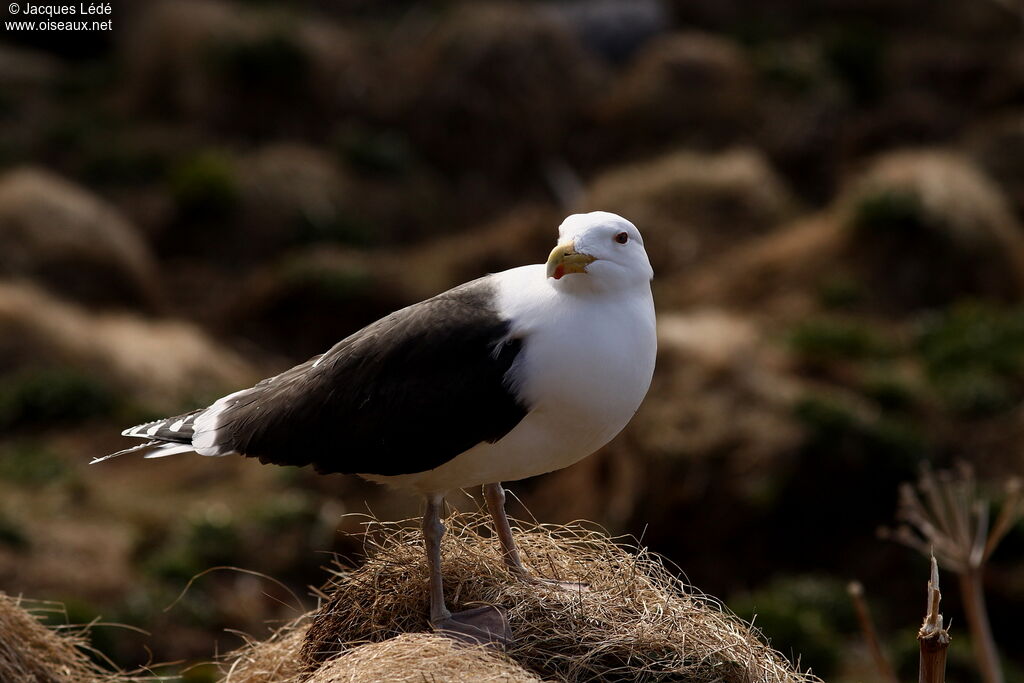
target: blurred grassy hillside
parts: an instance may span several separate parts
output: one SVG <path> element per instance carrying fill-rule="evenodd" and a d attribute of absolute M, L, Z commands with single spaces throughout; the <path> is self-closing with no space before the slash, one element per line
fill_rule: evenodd
<path fill-rule="evenodd" d="M 113 3 L 113 33 L 4 33 L 0 38 L 0 590 L 66 603 L 71 622 L 121 622 L 159 635 L 97 626 L 96 645 L 119 665 L 205 660 L 242 642 L 230 629 L 258 635 L 313 606 L 305 587 L 321 583 L 331 550 L 359 559 L 354 511 L 395 519 L 416 514 L 418 502 L 357 480 L 225 459 L 116 460 L 89 468 L 89 458 L 123 448 L 122 427 L 197 406 L 305 359 L 382 315 L 475 276 L 544 259 L 565 213 L 597 209 L 621 212 L 642 230 L 655 270 L 661 350 L 652 392 L 630 427 L 602 452 L 569 469 L 512 486 L 530 512 L 543 521 L 593 520 L 616 532 L 632 533 L 679 565 L 690 581 L 756 621 L 775 646 L 828 680 L 862 680 L 865 652 L 843 586 L 861 580 L 904 679 L 917 670 L 912 635 L 924 608 L 922 558 L 875 535 L 894 518 L 898 483 L 913 479 L 920 466 L 966 461 L 994 488 L 1024 467 L 1024 11 L 994 0 L 822 0 L 555 0 L 543 2 L 155 1 Z M 1024 605 L 1024 528 L 1017 527 L 992 559 L 987 587 L 994 631 L 1012 681 L 1024 681 L 1024 655 L 1014 645 L 1013 617 Z M 164 611 L 195 574 L 223 564 L 274 576 L 305 599 L 303 606 L 269 580 L 223 569 L 199 578 L 172 610 Z M 965 655 L 953 651 L 959 681 L 978 680 Z M 944 612 L 960 624 L 959 597 L 950 582 Z M 209 681 L 213 669 L 199 666 L 184 674 L 189 681 Z"/>

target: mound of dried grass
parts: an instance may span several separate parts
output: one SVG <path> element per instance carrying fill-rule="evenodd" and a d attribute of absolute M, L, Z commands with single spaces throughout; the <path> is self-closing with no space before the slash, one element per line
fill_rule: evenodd
<path fill-rule="evenodd" d="M 309 667 L 299 655 L 309 627 L 309 614 L 278 630 L 272 637 L 265 641 L 250 641 L 245 647 L 228 655 L 223 683 L 298 683 L 306 678 L 309 672 Z"/>
<path fill-rule="evenodd" d="M 472 648 L 461 646 L 448 638 L 431 633 L 404 634 L 378 643 L 355 644 L 343 653 L 314 669 L 300 657 L 301 646 L 309 625 L 308 617 L 283 628 L 269 640 L 262 643 L 253 642 L 234 656 L 222 683 L 359 683 L 363 681 L 386 681 L 418 683 L 429 680 L 433 683 L 468 681 L 487 683 L 536 683 L 541 680 L 496 650 L 487 647 Z"/>
<path fill-rule="evenodd" d="M 896 310 L 943 305 L 961 298 L 975 296 L 1017 300 L 1024 296 L 1024 233 L 1001 189 L 964 156 L 943 150 L 898 150 L 879 157 L 841 193 L 836 202 L 839 217 L 849 229 L 848 262 L 863 272 L 869 288 Z"/>
<path fill-rule="evenodd" d="M 118 678 L 100 670 L 87 656 L 88 642 L 81 631 L 69 631 L 59 634 L 43 625 L 29 610 L 33 606 L 19 599 L 0 593 L 0 681 L 7 683 L 113 683 Z"/>
<path fill-rule="evenodd" d="M 139 306 L 152 310 L 162 298 L 152 255 L 136 228 L 112 205 L 85 189 L 48 171 L 32 167 L 21 167 L 0 176 L 0 273 L 6 278 L 18 278 L 30 280 L 62 296 L 91 305 L 114 306 Z"/>
<path fill-rule="evenodd" d="M 359 646 L 328 662 L 308 679 L 308 683 L 360 683 L 364 681 L 390 681 L 396 683 L 420 683 L 426 680 L 436 683 L 470 681 L 481 683 L 540 683 L 540 679 L 504 656 L 489 648 L 483 647 L 473 648 L 461 647 L 448 638 L 434 634 L 419 633 L 402 635 L 380 643 L 372 643 Z"/>
<path fill-rule="evenodd" d="M 620 77 L 608 88 L 608 95 L 599 107 L 598 115 L 606 124 L 610 135 L 617 131 L 628 131 L 629 144 L 662 150 L 667 142 L 699 147 L 716 146 L 736 140 L 736 131 L 748 127 L 754 102 L 753 72 L 741 46 L 723 37 L 699 32 L 677 32 L 652 40 L 641 49 Z"/>
<path fill-rule="evenodd" d="M 652 264 L 659 275 L 691 270 L 693 266 L 729 249 L 745 236 L 767 232 L 794 214 L 795 200 L 783 181 L 758 151 L 738 148 L 719 153 L 673 152 L 651 160 L 616 167 L 598 176 L 588 188 L 580 209 L 613 211 L 627 217 L 640 227 L 650 244 L 659 245 L 651 253 Z"/>
<path fill-rule="evenodd" d="M 394 58 L 391 93 L 381 93 L 382 107 L 401 118 L 414 143 L 434 164 L 446 169 L 479 169 L 480 149 L 487 149 L 487 176 L 498 177 L 534 172 L 539 161 L 559 154 L 574 125 L 601 85 L 601 66 L 559 19 L 532 3 L 474 2 L 460 3 L 435 26 L 426 25 L 393 43 Z M 439 125 L 445 130 L 458 131 L 458 135 L 438 135 Z"/>
<path fill-rule="evenodd" d="M 848 212 L 847 220 L 853 222 L 864 217 L 856 212 L 864 210 L 864 202 L 883 196 L 904 199 L 913 204 L 905 210 L 917 210 L 918 218 L 934 231 L 941 232 L 959 248 L 969 250 L 991 245 L 998 249 L 1011 245 L 1019 247 L 1021 229 L 998 186 L 967 158 L 955 153 L 939 149 L 912 149 L 894 151 L 879 157 L 858 177 L 853 180 L 836 201 L 839 208 Z"/>
<path fill-rule="evenodd" d="M 454 668 L 485 663 L 484 671 L 513 680 L 531 680 L 524 675 L 563 681 L 600 680 L 775 681 L 807 682 L 819 680 L 797 671 L 753 630 L 709 598 L 683 585 L 656 556 L 577 525 L 567 527 L 518 523 L 517 538 L 526 563 L 541 576 L 586 584 L 587 588 L 576 591 L 527 585 L 512 578 L 502 566 L 496 539 L 490 538 L 488 521 L 483 514 L 457 514 L 450 518 L 443 548 L 443 563 L 449 607 L 459 610 L 481 602 L 505 607 L 516 640 L 504 654 L 457 649 L 432 635 L 407 635 L 428 631 L 427 573 L 418 522 L 370 523 L 366 538 L 367 562 L 356 570 L 339 570 L 328 592 L 330 597 L 308 625 L 297 623 L 264 645 L 253 645 L 239 653 L 224 683 L 253 683 L 265 681 L 317 681 L 423 679 L 460 680 L 479 676 Z M 313 673 L 304 674 L 292 668 L 300 655 L 294 648 L 302 632 L 301 658 Z M 275 666 L 282 675 L 271 677 Z"/>
<path fill-rule="evenodd" d="M 211 394 L 252 381 L 255 371 L 237 355 L 217 343 L 194 325 L 172 320 L 151 321 L 129 314 L 97 314 L 87 309 L 56 298 L 30 285 L 0 282 L 0 357 L 25 367 L 71 367 L 102 378 L 146 405 L 172 410 L 198 395 Z"/>
<path fill-rule="evenodd" d="M 283 113 L 281 106 L 287 106 L 291 119 L 285 124 L 291 133 L 314 124 L 321 129 L 354 104 L 348 93 L 360 91 L 366 62 L 361 58 L 362 44 L 353 34 L 325 17 L 305 18 L 281 9 L 213 0 L 168 0 L 136 4 L 126 16 L 130 26 L 119 43 L 119 53 L 127 67 L 125 91 L 133 107 L 216 127 L 232 126 L 231 130 L 264 130 L 270 119 Z M 261 88 L 274 86 L 287 89 L 276 98 L 267 98 Z M 272 65 L 256 74 L 251 64 L 254 57 Z M 304 104 L 301 112 L 290 105 L 293 98 L 301 98 Z"/>

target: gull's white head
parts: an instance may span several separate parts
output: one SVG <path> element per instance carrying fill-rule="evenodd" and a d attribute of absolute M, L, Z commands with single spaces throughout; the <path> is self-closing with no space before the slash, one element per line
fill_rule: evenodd
<path fill-rule="evenodd" d="M 613 213 L 597 211 L 591 213 L 570 215 L 560 224 L 558 245 L 552 251 L 547 262 L 547 276 L 557 282 L 555 286 L 584 290 L 605 291 L 631 288 L 641 285 L 648 286 L 654 275 L 640 233 L 631 222 Z"/>

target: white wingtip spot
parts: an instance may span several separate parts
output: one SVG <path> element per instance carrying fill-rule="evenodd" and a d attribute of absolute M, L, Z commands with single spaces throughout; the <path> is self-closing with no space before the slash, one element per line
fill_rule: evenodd
<path fill-rule="evenodd" d="M 157 420 L 130 427 L 121 432 L 121 436 L 138 436 L 140 437 L 147 436 L 146 431 L 153 425 L 157 425 L 163 422 L 161 420 Z"/>
<path fill-rule="evenodd" d="M 178 420 L 171 424 L 169 428 L 171 432 L 178 432 L 187 420 L 183 418 Z"/>
<path fill-rule="evenodd" d="M 156 448 L 152 451 L 142 456 L 147 459 L 160 458 L 181 453 L 194 451 L 194 447 L 190 444 L 168 444 Z"/>
<path fill-rule="evenodd" d="M 219 399 L 203 412 L 198 414 L 193 422 L 194 434 L 192 442 L 195 451 L 201 455 L 210 456 L 222 455 L 218 441 L 219 416 L 224 409 L 241 395 L 250 390 L 246 389 L 228 395 Z"/>

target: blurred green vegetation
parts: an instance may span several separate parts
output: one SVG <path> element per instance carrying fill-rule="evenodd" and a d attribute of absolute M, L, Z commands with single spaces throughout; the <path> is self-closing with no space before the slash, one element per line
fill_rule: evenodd
<path fill-rule="evenodd" d="M 240 194 L 234 165 L 228 156 L 220 152 L 208 150 L 186 158 L 172 168 L 169 178 L 169 189 L 182 221 L 195 220 L 205 221 L 222 219 L 230 215 L 238 206 Z"/>
<path fill-rule="evenodd" d="M 827 309 L 845 309 L 854 307 L 866 297 L 863 284 L 853 277 L 848 275 L 837 274 L 828 278 L 819 284 L 817 295 L 822 306 Z"/>
<path fill-rule="evenodd" d="M 261 532 L 270 537 L 295 529 L 301 529 L 308 530 L 314 528 L 318 515 L 313 498 L 298 491 L 285 492 L 272 498 L 256 510 L 252 521 L 260 527 Z"/>
<path fill-rule="evenodd" d="M 322 298 L 342 304 L 366 295 L 375 282 L 372 272 L 366 268 L 356 265 L 334 266 L 297 259 L 286 264 L 283 274 L 285 282 L 293 286 L 314 291 Z"/>
<path fill-rule="evenodd" d="M 859 389 L 884 411 L 889 412 L 911 409 L 923 399 L 922 394 L 923 389 L 915 383 L 912 379 L 901 374 L 899 368 L 887 363 L 877 363 L 866 368 L 860 380 Z"/>
<path fill-rule="evenodd" d="M 983 415 L 1011 408 L 1024 398 L 1024 310 L 1018 308 L 1006 309 L 982 302 L 967 302 L 923 318 L 917 324 L 915 348 L 924 364 L 929 381 L 938 394 L 952 410 L 973 415 Z"/>
<path fill-rule="evenodd" d="M 911 192 L 883 188 L 876 191 L 866 193 L 853 208 L 851 223 L 853 228 L 864 232 L 866 238 L 878 237 L 889 232 L 901 232 L 914 235 L 923 232 L 934 217 L 926 212 L 918 195 Z"/>
<path fill-rule="evenodd" d="M 214 683 L 221 680 L 221 671 L 218 665 L 210 663 L 203 663 L 190 666 L 180 672 L 181 679 L 181 683 Z"/>
<path fill-rule="evenodd" d="M 83 371 L 68 366 L 34 369 L 25 369 L 0 377 L 0 430 L 8 431 L 66 423 L 71 423 L 111 414 L 120 402 L 118 396 L 108 384 Z"/>
<path fill-rule="evenodd" d="M 773 645 L 799 663 L 803 669 L 811 668 L 818 675 L 829 681 L 836 673 L 842 656 L 852 638 L 856 637 L 857 627 L 852 606 L 844 584 L 833 578 L 817 576 L 792 576 L 773 579 L 755 591 L 732 598 L 729 605 L 738 615 L 753 622 L 769 639 Z"/>
<path fill-rule="evenodd" d="M 935 397 L 943 409 L 967 416 L 992 415 L 1015 407 L 1024 397 L 1024 311 L 1018 307 L 1008 307 L 980 301 L 964 301 L 942 309 L 927 312 L 911 319 L 904 334 L 898 334 L 866 319 L 810 318 L 797 324 L 789 335 L 789 345 L 802 361 L 819 366 L 842 362 L 854 363 L 859 381 L 853 386 L 887 410 L 912 407 Z M 896 362 L 900 360 L 920 369 L 923 381 L 919 384 L 901 372 Z"/>
<path fill-rule="evenodd" d="M 24 440 L 0 445 L 0 478 L 17 485 L 36 487 L 63 481 L 72 474 L 66 462 L 45 443 L 32 440 Z"/>
<path fill-rule="evenodd" d="M 296 244 L 334 243 L 347 246 L 368 247 L 377 242 L 377 236 L 370 222 L 350 212 L 340 211 L 328 216 L 320 216 L 304 212 L 299 219 L 294 240 Z"/>
<path fill-rule="evenodd" d="M 800 322 L 791 333 L 789 342 L 794 351 L 804 360 L 814 362 L 847 359 L 855 360 L 884 357 L 892 354 L 893 350 L 892 345 L 870 325 L 858 320 L 847 320 L 835 318 L 810 319 Z"/>
<path fill-rule="evenodd" d="M 266 496 L 243 509 L 230 509 L 218 506 L 190 513 L 168 525 L 163 524 L 147 526 L 140 534 L 134 553 L 142 564 L 145 575 L 156 584 L 171 592 L 213 566 L 245 566 L 239 559 L 261 557 L 265 567 L 281 580 L 304 577 L 315 570 L 323 560 L 317 557 L 313 549 L 317 543 L 330 545 L 333 539 L 319 516 L 317 498 L 301 491 L 283 490 L 277 494 Z"/>
<path fill-rule="evenodd" d="M 31 545 L 31 539 L 20 523 L 8 515 L 2 510 L 0 510 L 0 545 L 18 551 L 27 551 Z"/>
<path fill-rule="evenodd" d="M 801 50 L 799 45 L 789 45 L 775 42 L 751 46 L 751 58 L 754 68 L 758 71 L 759 78 L 786 93 L 798 96 L 805 96 L 827 86 L 825 82 L 828 76 L 814 57 L 805 50 Z"/>
<path fill-rule="evenodd" d="M 195 516 L 185 520 L 169 535 L 164 545 L 150 555 L 146 561 L 146 571 L 156 579 L 174 582 L 186 582 L 209 567 L 231 564 L 239 555 L 242 543 L 237 523 L 227 512 L 223 514 L 208 514 Z"/>
<path fill-rule="evenodd" d="M 889 480 L 894 484 L 912 474 L 916 465 L 929 454 L 929 444 L 925 435 L 915 423 L 897 416 L 865 414 L 842 401 L 823 395 L 808 395 L 799 400 L 795 407 L 796 417 L 809 429 L 809 438 L 805 447 L 807 451 L 823 458 L 840 456 L 858 461 L 861 467 L 872 466 L 877 468 L 878 481 Z M 883 471 L 889 476 L 883 477 Z"/>
<path fill-rule="evenodd" d="M 341 157 L 349 167 L 361 174 L 386 178 L 401 178 L 410 173 L 419 162 L 408 139 L 400 131 L 389 129 L 377 129 L 348 125 L 336 134 L 334 143 Z"/>

